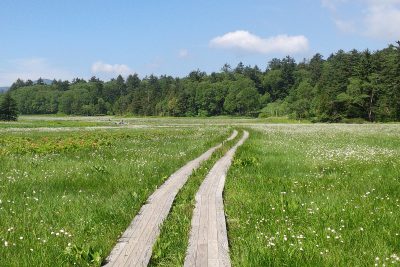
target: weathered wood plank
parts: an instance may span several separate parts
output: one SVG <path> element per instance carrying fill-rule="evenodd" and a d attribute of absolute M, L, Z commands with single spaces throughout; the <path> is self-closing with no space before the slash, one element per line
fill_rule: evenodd
<path fill-rule="evenodd" d="M 222 146 L 221 144 L 211 148 L 207 151 L 197 158 L 189 162 L 184 166 L 169 177 L 167 181 L 154 192 L 148 199 L 147 203 L 143 205 L 138 214 L 120 238 L 109 256 L 107 257 L 105 266 L 146 266 L 150 259 L 153 246 L 159 234 L 160 226 L 170 211 L 173 201 L 178 192 L 186 182 L 188 178 L 195 169 L 199 167 L 201 163 L 209 158 L 215 150 Z M 232 140 L 237 134 L 236 129 L 231 136 L 226 140 Z"/>
<path fill-rule="evenodd" d="M 194 209 L 192 220 L 192 225 L 188 249 L 186 255 L 184 266 L 231 266 L 229 255 L 229 249 L 227 236 L 226 223 L 223 204 L 223 199 L 222 195 L 227 172 L 231 164 L 232 160 L 237 148 L 242 145 L 249 135 L 248 131 L 244 131 L 243 137 L 220 159 L 216 163 L 205 178 L 196 195 L 196 205 Z"/>

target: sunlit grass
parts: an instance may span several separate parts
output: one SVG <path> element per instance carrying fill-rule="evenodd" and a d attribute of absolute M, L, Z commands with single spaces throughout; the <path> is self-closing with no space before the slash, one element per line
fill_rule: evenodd
<path fill-rule="evenodd" d="M 187 162 L 230 135 L 229 124 L 253 127 L 250 137 L 238 151 L 226 181 L 224 196 L 232 265 L 237 266 L 367 266 L 400 265 L 400 124 L 343 125 L 339 124 L 259 124 L 266 123 L 290 122 L 278 120 L 222 117 L 216 118 L 169 118 L 67 117 L 28 116 L 21 119 L 19 127 L 9 123 L 0 123 L 0 128 L 70 127 L 69 131 L 44 132 L 27 129 L 18 130 L 0 129 L 0 266 L 54 266 L 91 263 L 96 265 L 107 256 L 116 241 L 150 194 L 172 173 Z M 193 175 L 179 194 L 154 249 L 152 265 L 167 266 L 179 265 L 183 263 L 188 241 L 195 194 L 205 176 L 222 152 L 222 149 Z M 78 131 L 75 127 L 114 125 L 122 120 L 128 125 L 147 125 L 146 129 L 126 129 L 122 126 L 106 130 L 99 128 L 88 131 Z"/>
<path fill-rule="evenodd" d="M 84 131 L 47 133 L 2 133 L 0 143 L 0 266 L 55 266 L 92 263 L 96 265 L 107 256 L 120 235 L 125 229 L 148 197 L 167 177 L 188 161 L 202 153 L 228 136 L 228 129 L 216 127 L 178 129 L 176 128 L 121 130 L 88 132 Z"/>
<path fill-rule="evenodd" d="M 50 120 L 46 119 L 47 120 L 41 120 L 40 117 L 35 117 L 34 119 L 26 118 L 19 119 L 19 120 L 14 122 L 10 122 L 0 121 L 0 129 L 21 128 L 29 128 L 52 127 L 84 127 L 105 126 L 116 126 L 108 121 L 90 121 L 68 120 L 62 120 L 54 119 Z"/>
<path fill-rule="evenodd" d="M 278 124 L 296 123 L 310 123 L 305 120 L 295 120 L 284 117 L 274 117 L 262 118 L 244 117 L 226 116 L 204 117 L 155 117 L 113 116 L 68 116 L 54 114 L 56 115 L 24 115 L 20 116 L 17 122 L 0 122 L 0 130 L 5 130 L 11 128 L 29 128 L 54 127 L 82 127 L 105 126 L 136 126 L 140 125 L 153 126 L 170 126 L 174 125 L 178 126 L 191 125 L 205 126 L 206 125 L 242 125 L 266 123 Z"/>
<path fill-rule="evenodd" d="M 238 150 L 235 162 L 229 172 L 225 189 L 225 207 L 227 214 L 228 232 L 233 266 L 368 266 L 399 265 L 400 250 L 400 125 L 300 125 L 260 126 L 257 131 L 252 131 L 249 140 Z"/>

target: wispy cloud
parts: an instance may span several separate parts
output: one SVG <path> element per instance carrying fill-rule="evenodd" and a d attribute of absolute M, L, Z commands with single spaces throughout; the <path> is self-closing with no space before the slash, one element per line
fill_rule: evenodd
<path fill-rule="evenodd" d="M 331 10 L 334 23 L 340 31 L 348 33 L 354 33 L 372 38 L 383 40 L 394 41 L 400 39 L 400 0 L 355 0 L 351 1 L 347 0 L 321 0 L 322 5 Z M 350 8 L 355 9 L 351 12 L 348 12 Z"/>
<path fill-rule="evenodd" d="M 334 22 L 337 28 L 341 31 L 347 33 L 353 33 L 357 31 L 356 25 L 355 25 L 354 21 L 349 20 L 335 19 L 334 18 Z"/>
<path fill-rule="evenodd" d="M 121 75 L 126 76 L 133 72 L 127 65 L 123 64 L 111 64 L 105 63 L 101 61 L 96 61 L 98 62 L 93 63 L 91 69 L 92 73 L 95 74 L 117 75 Z"/>
<path fill-rule="evenodd" d="M 165 60 L 164 59 L 160 57 L 157 57 L 155 58 L 146 64 L 145 65 L 146 70 L 147 68 L 147 72 L 156 73 L 160 70 L 161 67 L 165 64 Z"/>
<path fill-rule="evenodd" d="M 322 6 L 327 8 L 333 11 L 336 11 L 337 10 L 337 6 L 342 3 L 344 3 L 348 0 L 321 0 L 321 2 Z"/>
<path fill-rule="evenodd" d="M 364 24 L 366 27 L 364 34 L 371 37 L 388 39 L 394 41 L 400 39 L 400 0 L 370 0 L 367 4 L 367 11 L 363 19 Z"/>
<path fill-rule="evenodd" d="M 302 52 L 308 49 L 309 45 L 309 41 L 305 36 L 301 35 L 296 36 L 280 35 L 264 38 L 258 36 L 247 31 L 241 30 L 237 30 L 239 31 L 229 32 L 221 36 L 213 38 L 210 42 L 210 46 L 212 47 L 237 50 L 245 52 L 254 53 L 266 54 L 273 53 L 295 53 Z"/>
<path fill-rule="evenodd" d="M 36 58 L 17 59 L 9 61 L 7 65 L 7 69 L 0 69 L 0 86 L 6 86 L 10 85 L 19 78 L 25 80 L 36 80 L 40 77 L 50 79 L 56 78 L 57 79 L 72 79 L 74 75 L 69 71 L 59 67 L 53 64 L 45 58 L 41 58 L 35 57 Z"/>
<path fill-rule="evenodd" d="M 180 51 L 179 49 L 178 56 L 180 58 L 187 58 L 189 55 L 189 51 L 186 49 L 181 49 Z"/>

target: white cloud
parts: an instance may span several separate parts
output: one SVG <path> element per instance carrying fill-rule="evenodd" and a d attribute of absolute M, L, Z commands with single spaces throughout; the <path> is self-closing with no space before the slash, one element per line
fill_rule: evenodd
<path fill-rule="evenodd" d="M 356 32 L 356 26 L 354 22 L 353 21 L 337 19 L 334 19 L 334 22 L 337 28 L 341 31 L 347 33 L 352 33 Z"/>
<path fill-rule="evenodd" d="M 147 72 L 151 72 L 154 73 L 158 71 L 165 63 L 164 59 L 160 57 L 156 57 L 158 58 L 155 58 L 151 61 L 145 65 Z"/>
<path fill-rule="evenodd" d="M 309 44 L 308 40 L 305 36 L 301 35 L 296 36 L 280 35 L 270 37 L 266 38 L 262 38 L 247 31 L 241 30 L 237 30 L 239 31 L 229 32 L 221 36 L 213 38 L 210 42 L 210 46 L 220 48 L 233 49 L 248 52 L 264 54 L 275 53 L 296 53 L 304 51 L 308 49 Z"/>
<path fill-rule="evenodd" d="M 181 58 L 187 58 L 189 55 L 189 51 L 186 49 L 181 49 L 178 54 L 178 57 Z"/>
<path fill-rule="evenodd" d="M 44 58 L 29 58 L 25 59 L 18 59 L 9 61 L 6 69 L 0 69 L 0 86 L 10 86 L 13 82 L 19 78 L 25 80 L 36 80 L 41 77 L 41 78 L 52 79 L 54 78 L 59 79 L 73 79 L 73 74 L 67 70 L 58 67 L 53 64 Z"/>
<path fill-rule="evenodd" d="M 93 74 L 105 74 L 120 75 L 120 74 L 125 76 L 128 75 L 133 72 L 127 65 L 123 64 L 113 64 L 115 65 L 105 63 L 101 61 L 98 61 L 92 64 L 91 70 Z"/>
<path fill-rule="evenodd" d="M 336 11 L 338 4 L 346 2 L 348 0 L 321 0 L 321 2 L 322 6 L 327 8 L 333 11 Z"/>
<path fill-rule="evenodd" d="M 390 5 L 388 6 L 395 4 L 400 4 L 400 0 L 362 0 L 360 1 L 367 2 L 368 2 L 373 5 L 387 5 L 385 6 Z"/>
<path fill-rule="evenodd" d="M 322 5 L 331 10 L 334 23 L 340 31 L 348 33 L 355 33 L 372 38 L 383 40 L 394 41 L 400 39 L 400 0 L 330 0 L 321 0 Z M 348 11 L 349 7 L 351 12 Z"/>
<path fill-rule="evenodd" d="M 381 39 L 381 38 L 395 41 L 400 39 L 400 0 L 383 0 L 379 1 L 373 0 L 375 1 L 369 1 L 368 8 L 363 20 L 365 26 L 365 30 L 363 33 L 368 36 L 376 38 Z"/>

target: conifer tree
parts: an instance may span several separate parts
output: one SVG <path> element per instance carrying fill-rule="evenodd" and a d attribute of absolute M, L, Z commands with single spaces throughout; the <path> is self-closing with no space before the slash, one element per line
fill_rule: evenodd
<path fill-rule="evenodd" d="M 11 121 L 16 121 L 18 116 L 18 110 L 17 106 L 16 101 L 12 98 L 10 93 L 7 93 L 4 97 L 2 102 L 0 104 L 0 120 Z"/>

